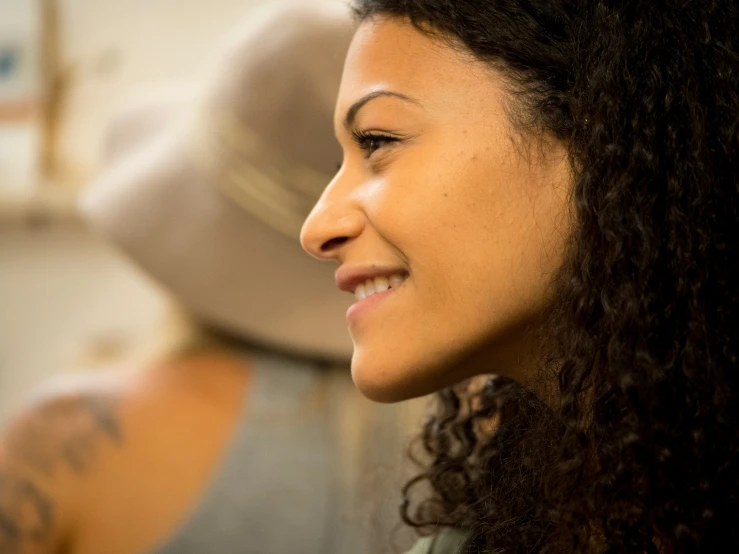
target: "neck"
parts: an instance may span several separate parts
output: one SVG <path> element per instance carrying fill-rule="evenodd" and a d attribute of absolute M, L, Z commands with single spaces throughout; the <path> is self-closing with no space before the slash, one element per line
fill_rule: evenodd
<path fill-rule="evenodd" d="M 462 362 L 469 377 L 492 374 L 513 379 L 533 393 L 543 402 L 553 410 L 559 407 L 558 375 L 557 366 L 547 358 L 545 344 L 541 330 L 529 323 L 498 337 L 492 342 L 487 343 L 485 347 L 476 350 Z"/>

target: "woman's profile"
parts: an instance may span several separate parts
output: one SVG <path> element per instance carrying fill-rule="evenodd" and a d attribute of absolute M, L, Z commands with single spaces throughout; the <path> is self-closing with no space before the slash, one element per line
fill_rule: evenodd
<path fill-rule="evenodd" d="M 370 399 L 389 403 L 438 391 L 438 408 L 420 434 L 425 469 L 405 488 L 405 520 L 433 537 L 418 544 L 418 552 L 673 553 L 734 551 L 739 545 L 739 405 L 737 401 L 739 305 L 739 95 L 738 4 L 711 0 L 691 2 L 576 0 L 354 0 L 359 26 L 348 53 L 333 124 L 344 154 L 343 163 L 303 227 L 302 246 L 315 257 L 337 263 L 337 286 L 357 297 L 346 318 L 354 343 L 352 373 L 356 386 Z"/>

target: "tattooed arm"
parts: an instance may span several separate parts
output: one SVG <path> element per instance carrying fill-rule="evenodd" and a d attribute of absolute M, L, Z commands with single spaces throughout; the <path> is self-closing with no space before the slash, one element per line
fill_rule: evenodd
<path fill-rule="evenodd" d="M 47 396 L 16 417 L 0 437 L 0 554 L 57 554 L 67 549 L 74 523 L 77 494 L 96 461 L 100 450 L 105 443 L 117 445 L 122 441 L 113 395 L 96 393 L 66 393 Z"/>
<path fill-rule="evenodd" d="M 55 525 L 54 500 L 50 490 L 37 482 L 33 477 L 16 470 L 0 471 L 0 552 L 11 554 L 53 553 L 57 551 L 58 535 Z"/>

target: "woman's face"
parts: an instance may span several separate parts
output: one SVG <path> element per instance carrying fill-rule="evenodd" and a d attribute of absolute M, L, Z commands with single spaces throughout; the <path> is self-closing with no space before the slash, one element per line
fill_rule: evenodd
<path fill-rule="evenodd" d="M 511 106 L 502 75 L 459 50 L 431 39 L 400 19 L 378 18 L 364 22 L 357 31 L 348 54 L 335 113 L 335 131 L 344 153 L 343 164 L 303 226 L 302 246 L 315 257 L 338 261 L 337 282 L 340 287 L 358 298 L 346 316 L 355 347 L 351 370 L 356 385 L 369 399 L 393 401 L 427 394 L 478 373 L 497 373 L 523 379 L 535 344 L 528 331 L 547 304 L 552 273 L 558 268 L 569 229 L 570 176 L 565 147 L 549 136 L 523 137 L 513 126 L 506 111 Z"/>

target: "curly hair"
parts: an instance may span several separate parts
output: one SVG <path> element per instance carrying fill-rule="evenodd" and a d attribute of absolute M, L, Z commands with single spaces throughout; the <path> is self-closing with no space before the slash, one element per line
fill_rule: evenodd
<path fill-rule="evenodd" d="M 726 0 L 354 0 L 358 20 L 380 16 L 405 19 L 430 36 L 463 47 L 503 72 L 512 93 L 512 121 L 522 128 L 554 135 L 568 145 L 573 171 L 572 204 L 577 225 L 570 238 L 564 262 L 554 281 L 554 302 L 544 319 L 548 367 L 556 368 L 557 406 L 547 406 L 521 384 L 496 377 L 474 392 L 465 384 L 438 393 L 438 408 L 427 421 L 419 441 L 427 458 L 422 473 L 404 489 L 403 518 L 423 532 L 445 525 L 469 530 L 474 538 L 469 552 L 700 553 L 739 550 L 739 363 L 739 49 L 739 3 Z M 420 484 L 425 492 L 417 502 L 411 498 Z"/>

